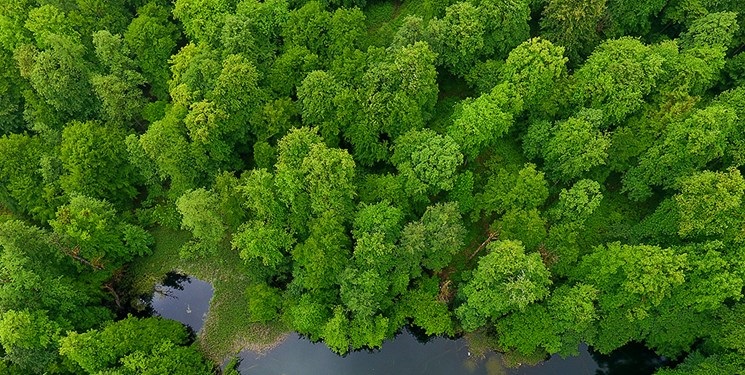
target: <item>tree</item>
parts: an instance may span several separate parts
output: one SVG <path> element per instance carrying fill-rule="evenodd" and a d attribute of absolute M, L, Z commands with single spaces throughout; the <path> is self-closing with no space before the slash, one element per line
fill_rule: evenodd
<path fill-rule="evenodd" d="M 554 136 L 548 141 L 544 150 L 544 156 L 547 166 L 551 170 L 556 179 L 568 181 L 582 177 L 594 167 L 606 164 L 608 154 L 607 150 L 610 146 L 610 138 L 606 135 L 602 134 L 598 129 L 603 120 L 603 113 L 598 110 L 586 109 L 575 116 L 556 124 L 554 128 Z"/>
<path fill-rule="evenodd" d="M 6 359 L 18 366 L 25 371 L 35 374 L 41 374 L 52 369 L 58 369 L 60 366 L 57 352 L 58 348 L 58 340 L 61 335 L 62 328 L 59 323 L 49 319 L 42 310 L 33 311 L 25 310 L 20 311 L 11 310 L 0 313 L 0 344 L 5 351 Z"/>
<path fill-rule="evenodd" d="M 226 14 L 230 12 L 234 6 L 234 1 L 228 2 L 213 0 L 178 0 L 174 2 L 173 16 L 182 23 L 186 34 L 193 42 L 202 42 L 214 45 L 218 45 L 222 28 Z"/>
<path fill-rule="evenodd" d="M 435 56 L 427 43 L 418 42 L 405 47 L 391 50 L 389 53 L 382 49 L 368 49 L 367 59 L 372 62 L 356 79 L 360 83 L 348 90 L 343 90 L 336 96 L 337 118 L 343 131 L 344 139 L 351 143 L 355 160 L 365 166 L 388 159 L 389 140 L 394 140 L 411 130 L 419 129 L 430 119 L 437 99 L 438 87 L 436 81 L 437 73 L 434 66 Z"/>
<path fill-rule="evenodd" d="M 35 227 L 28 226 L 19 221 L 8 221 L 0 224 L 0 246 L 3 252 L 0 256 L 1 270 L 0 274 L 5 281 L 0 289 L 0 311 L 22 310 L 43 311 L 54 320 L 63 320 L 74 327 L 87 328 L 110 316 L 105 308 L 98 306 L 101 297 L 85 285 L 85 281 L 78 277 L 71 277 L 72 265 L 50 238 L 49 233 Z"/>
<path fill-rule="evenodd" d="M 146 82 L 144 77 L 136 70 L 135 62 L 129 58 L 130 51 L 119 34 L 113 35 L 107 31 L 100 31 L 93 34 L 93 42 L 96 54 L 102 65 L 108 67 L 109 74 L 105 75 L 95 74 L 90 78 L 93 88 L 102 104 L 102 111 L 109 121 L 126 126 L 128 122 L 139 118 L 145 104 L 145 99 L 140 86 Z"/>
<path fill-rule="evenodd" d="M 549 117 L 557 112 L 564 99 L 560 97 L 567 80 L 567 59 L 564 55 L 564 47 L 556 45 L 547 40 L 539 38 L 533 38 L 522 43 L 510 52 L 504 65 L 500 70 L 501 77 L 514 85 L 516 91 L 522 99 L 527 113 L 532 116 L 545 116 Z"/>
<path fill-rule="evenodd" d="M 321 3 L 317 1 L 308 1 L 301 8 L 291 11 L 282 31 L 282 36 L 285 43 L 290 46 L 295 46 L 307 48 L 310 52 L 319 56 L 324 55 L 325 49 L 330 44 L 329 37 L 329 28 L 332 16 L 330 12 L 326 11 Z"/>
<path fill-rule="evenodd" d="M 600 184 L 592 180 L 579 180 L 569 189 L 562 189 L 559 195 L 559 199 L 555 206 L 550 209 L 549 213 L 554 223 L 575 223 L 581 226 L 586 222 L 600 205 L 603 197 Z"/>
<path fill-rule="evenodd" d="M 578 355 L 577 347 L 580 342 L 592 336 L 593 327 L 598 317 L 594 303 L 597 297 L 598 290 L 588 285 L 578 284 L 572 287 L 564 286 L 559 288 L 545 303 L 529 305 L 524 311 L 515 312 L 498 321 L 496 326 L 500 336 L 499 343 L 505 348 L 513 348 L 525 355 L 530 355 L 544 351 L 552 354 L 559 353 L 563 355 Z"/>
<path fill-rule="evenodd" d="M 745 192 L 745 181 L 737 169 L 731 168 L 726 173 L 706 171 L 697 173 L 681 180 L 681 192 L 675 195 L 674 199 L 680 216 L 679 233 L 682 237 L 713 236 L 741 230 L 742 218 L 741 213 L 742 197 Z"/>
<path fill-rule="evenodd" d="M 608 3 L 608 12 L 610 20 L 610 25 L 604 32 L 612 37 L 619 37 L 623 35 L 647 35 L 651 30 L 654 19 L 663 9 L 666 5 L 666 2 L 662 0 L 655 0 L 646 2 L 642 4 L 627 0 L 610 0 Z"/>
<path fill-rule="evenodd" d="M 463 76 L 468 73 L 477 61 L 484 57 L 505 57 L 510 50 L 529 38 L 529 24 L 530 12 L 527 1 L 500 1 L 482 0 L 480 1 L 461 1 L 449 6 L 445 11 L 445 16 L 441 19 L 435 19 L 430 21 L 427 27 L 426 34 L 427 40 L 431 42 L 434 50 L 438 53 L 441 63 L 457 75 Z"/>
<path fill-rule="evenodd" d="M 735 34 L 739 29 L 736 18 L 738 14 L 731 12 L 721 12 L 719 13 L 711 13 L 696 19 L 692 22 L 688 29 L 681 37 L 681 47 L 685 48 L 706 47 L 717 47 L 726 50 L 732 46 Z"/>
<path fill-rule="evenodd" d="M 321 68 L 319 56 L 303 46 L 299 45 L 289 45 L 284 52 L 275 59 L 267 75 L 270 89 L 274 92 L 276 96 L 291 96 L 295 94 L 296 87 L 300 86 L 307 74 L 313 71 Z"/>
<path fill-rule="evenodd" d="M 168 82 L 170 94 L 174 102 L 187 107 L 206 98 L 209 93 L 214 89 L 216 81 L 222 70 L 221 60 L 216 50 L 206 43 L 189 43 L 170 58 L 169 62 L 171 67 L 172 79 Z"/>
<path fill-rule="evenodd" d="M 0 73 L 0 92 L 4 93 L 0 99 L 0 135 L 4 135 L 12 133 L 17 133 L 26 127 L 23 116 L 23 111 L 24 107 L 22 89 L 20 73 L 16 63 L 9 52 L 0 49 L 0 68 L 2 68 L 2 73 Z"/>
<path fill-rule="evenodd" d="M 134 61 L 140 69 L 143 75 L 151 86 L 151 93 L 162 100 L 167 98 L 168 82 L 171 76 L 168 67 L 168 60 L 176 46 L 180 35 L 178 27 L 169 20 L 170 10 L 153 1 L 148 3 L 137 10 L 137 15 L 129 25 L 124 33 L 124 41 L 134 56 Z"/>
<path fill-rule="evenodd" d="M 405 182 L 406 191 L 412 197 L 426 196 L 435 194 L 442 190 L 448 191 L 454 186 L 456 170 L 463 160 L 463 156 L 459 150 L 457 145 L 450 136 L 442 136 L 427 128 L 426 130 L 413 130 L 396 139 L 393 155 L 390 160 L 397 168 L 401 177 Z"/>
<path fill-rule="evenodd" d="M 503 215 L 501 219 L 494 223 L 491 230 L 494 233 L 498 233 L 499 238 L 519 241 L 524 244 L 525 248 L 529 250 L 535 249 L 542 243 L 546 236 L 546 222 L 541 218 L 538 210 L 534 208 L 530 210 L 514 209 L 508 211 Z"/>
<path fill-rule="evenodd" d="M 555 43 L 566 48 L 569 59 L 573 62 L 578 62 L 580 58 L 586 55 L 601 40 L 598 30 L 606 10 L 606 0 L 579 1 L 575 0 L 549 0 L 547 5 L 543 10 L 540 23 L 543 36 Z"/>
<path fill-rule="evenodd" d="M 258 262 L 273 274 L 280 274 L 288 264 L 289 259 L 288 255 L 295 242 L 294 237 L 283 228 L 257 220 L 253 220 L 243 224 L 234 235 L 232 241 L 232 245 L 233 249 L 238 251 L 241 258 L 247 262 Z"/>
<path fill-rule="evenodd" d="M 74 30 L 74 24 L 64 11 L 55 5 L 48 4 L 28 10 L 28 17 L 23 26 L 32 33 L 38 47 L 43 49 L 49 46 L 48 38 L 52 35 L 69 37 L 74 40 L 80 38 L 80 34 Z"/>
<path fill-rule="evenodd" d="M 211 100 L 228 115 L 227 125 L 222 136 L 228 139 L 230 144 L 239 144 L 244 142 L 247 135 L 248 125 L 253 119 L 254 113 L 258 111 L 262 102 L 266 99 L 263 89 L 259 87 L 260 74 L 252 62 L 240 55 L 230 55 L 222 61 L 222 69 L 216 80 L 214 89 L 207 97 Z"/>
<path fill-rule="evenodd" d="M 304 175 L 304 188 L 308 193 L 310 201 L 310 207 L 314 215 L 319 216 L 326 212 L 332 212 L 342 218 L 350 218 L 353 214 L 354 209 L 353 199 L 355 195 L 354 178 L 355 164 L 350 154 L 345 150 L 328 148 L 322 144 L 315 144 L 310 147 L 308 154 L 303 160 L 301 170 Z"/>
<path fill-rule="evenodd" d="M 429 22 L 427 32 L 439 57 L 444 65 L 454 72 L 462 75 L 472 66 L 480 55 L 484 54 L 484 26 L 479 16 L 479 9 L 469 2 L 461 1 L 446 8 L 445 16 L 441 20 L 436 19 Z"/>
<path fill-rule="evenodd" d="M 148 159 L 154 164 L 158 176 L 161 181 L 169 181 L 170 191 L 174 198 L 179 196 L 189 189 L 195 188 L 198 183 L 203 178 L 203 171 L 199 170 L 194 157 L 190 149 L 183 120 L 187 112 L 183 106 L 175 105 L 167 110 L 164 118 L 151 124 L 146 132 L 139 137 L 139 143 Z"/>
<path fill-rule="evenodd" d="M 125 374 L 155 374 L 165 372 L 175 374 L 210 374 L 212 368 L 193 347 L 186 347 L 188 335 L 184 326 L 176 321 L 158 318 L 135 318 L 130 316 L 122 320 L 110 323 L 100 329 L 81 333 L 72 332 L 60 339 L 59 353 L 77 367 L 78 371 L 82 370 L 89 374 L 114 371 Z"/>
<path fill-rule="evenodd" d="M 464 329 L 471 331 L 486 325 L 488 321 L 493 321 L 510 312 L 523 310 L 530 304 L 543 299 L 548 296 L 550 283 L 549 273 L 543 264 L 538 253 L 525 254 L 522 244 L 516 241 L 496 241 L 487 245 L 488 254 L 481 258 L 471 278 L 461 289 L 459 293 L 463 302 L 455 311 Z"/>
<path fill-rule="evenodd" d="M 333 289 L 337 284 L 337 278 L 344 270 L 349 262 L 352 244 L 348 236 L 347 231 L 340 217 L 334 211 L 328 211 L 318 218 L 314 218 L 310 224 L 310 233 L 308 237 L 302 244 L 298 244 L 292 251 L 292 255 L 294 262 L 293 276 L 305 289 L 317 291 L 325 289 Z"/>
<path fill-rule="evenodd" d="M 602 127 L 612 124 L 621 123 L 625 118 L 639 109 L 663 72 L 663 66 L 664 58 L 655 53 L 653 49 L 642 44 L 639 40 L 629 37 L 624 37 L 619 39 L 606 41 L 596 48 L 588 59 L 572 76 L 573 84 L 571 95 L 572 104 L 577 107 L 586 107 L 600 110 Z"/>
<path fill-rule="evenodd" d="M 80 195 L 71 197 L 69 204 L 61 207 L 57 212 L 56 219 L 48 221 L 55 233 L 61 237 L 63 252 L 82 264 L 84 268 L 102 269 L 116 266 L 131 259 L 135 256 L 140 256 L 150 253 L 148 246 L 152 243 L 152 237 L 141 228 L 121 221 L 112 205 L 108 202 Z"/>
<path fill-rule="evenodd" d="M 43 222 L 53 217 L 57 207 L 63 203 L 62 194 L 57 181 L 50 181 L 43 172 L 42 161 L 49 158 L 49 148 L 39 136 L 12 134 L 12 135 L 0 137 L 0 201 L 4 207 L 19 215 L 27 215 L 36 220 Z"/>
<path fill-rule="evenodd" d="M 736 117 L 735 113 L 728 107 L 714 104 L 696 111 L 684 120 L 672 123 L 666 128 L 662 140 L 651 147 L 639 159 L 639 163 L 628 171 L 624 177 L 624 188 L 629 194 L 632 199 L 640 200 L 651 196 L 651 185 L 661 186 L 668 188 L 677 188 L 681 177 L 688 175 L 702 168 L 709 162 L 722 156 L 726 148 L 726 140 L 733 128 Z"/>
<path fill-rule="evenodd" d="M 195 239 L 185 244 L 181 251 L 181 256 L 185 258 L 210 254 L 214 254 L 226 232 L 226 226 L 219 211 L 219 205 L 217 195 L 213 192 L 202 188 L 194 190 L 190 190 L 184 193 L 176 202 L 176 206 L 182 217 L 181 224 L 182 228 L 191 231 Z"/>
<path fill-rule="evenodd" d="M 55 34 L 51 34 L 45 39 L 48 46 L 47 50 L 39 51 L 32 55 L 28 62 L 24 61 L 19 62 L 21 66 L 21 74 L 28 78 L 32 86 L 41 99 L 52 108 L 57 114 L 67 119 L 85 119 L 95 114 L 98 108 L 98 103 L 92 92 L 88 76 L 90 67 L 83 58 L 85 54 L 85 47 L 72 38 Z"/>
<path fill-rule="evenodd" d="M 424 329 L 426 334 L 431 335 L 451 335 L 454 331 L 454 322 L 453 317 L 446 303 L 439 296 L 440 290 L 439 279 L 436 277 L 426 277 L 419 280 L 415 288 L 406 294 L 400 303 L 400 308 L 407 316 L 411 317 L 413 324 Z"/>
<path fill-rule="evenodd" d="M 328 26 L 329 48 L 327 52 L 329 60 L 360 47 L 366 32 L 365 25 L 365 14 L 358 8 L 352 8 L 348 9 L 340 8 L 334 11 L 329 22 Z"/>
<path fill-rule="evenodd" d="M 267 65 L 271 64 L 282 44 L 281 32 L 289 16 L 288 2 L 284 0 L 273 0 L 261 2 L 254 0 L 249 1 L 241 1 L 237 4 L 235 14 L 226 14 L 225 19 L 225 24 L 222 31 L 221 44 L 229 53 L 245 55 L 254 61 L 261 72 L 266 72 Z"/>
<path fill-rule="evenodd" d="M 99 199 L 107 199 L 121 206 L 130 201 L 137 193 L 136 185 L 140 177 L 129 163 L 128 154 L 124 140 L 126 135 L 121 129 L 114 126 L 104 126 L 96 122 L 73 122 L 66 126 L 62 133 L 62 141 L 60 149 L 60 157 L 65 173 L 60 177 L 61 186 L 68 195 L 80 194 Z"/>
<path fill-rule="evenodd" d="M 326 143 L 330 146 L 337 146 L 339 142 L 339 134 L 340 130 L 336 118 L 336 109 L 334 103 L 335 96 L 340 88 L 334 77 L 325 71 L 313 71 L 307 75 L 297 90 L 298 99 L 302 107 L 302 111 L 303 123 L 307 125 L 318 126 L 321 134 Z"/>
<path fill-rule="evenodd" d="M 438 204 L 428 207 L 420 220 L 406 225 L 401 234 L 401 246 L 408 252 L 419 254 L 422 266 L 435 272 L 439 272 L 449 264 L 453 255 L 464 249 L 464 239 L 466 231 L 463 225 L 460 212 L 457 203 L 448 202 Z"/>
<path fill-rule="evenodd" d="M 529 210 L 541 206 L 548 197 L 548 185 L 544 177 L 544 173 L 538 170 L 534 164 L 527 163 L 516 173 L 501 169 L 488 179 L 482 193 L 476 194 L 476 200 L 479 210 L 483 211 L 485 215 L 502 214 L 511 209 Z"/>
<path fill-rule="evenodd" d="M 515 117 L 522 111 L 522 101 L 519 95 L 515 93 L 514 87 L 507 84 L 499 84 L 489 93 L 483 94 L 474 100 L 464 104 L 459 114 L 448 129 L 448 134 L 457 142 L 464 154 L 468 156 L 469 160 L 475 160 L 478 155 L 510 130 L 515 121 Z"/>
<path fill-rule="evenodd" d="M 599 290 L 598 303 L 601 319 L 598 335 L 591 343 L 604 352 L 608 352 L 632 340 L 643 338 L 643 328 L 641 324 L 665 299 L 669 298 L 675 287 L 684 283 L 687 264 L 687 254 L 677 254 L 672 250 L 649 245 L 622 245 L 619 241 L 602 246 L 598 246 L 593 253 L 584 256 L 577 270 L 575 279 L 594 286 Z"/>

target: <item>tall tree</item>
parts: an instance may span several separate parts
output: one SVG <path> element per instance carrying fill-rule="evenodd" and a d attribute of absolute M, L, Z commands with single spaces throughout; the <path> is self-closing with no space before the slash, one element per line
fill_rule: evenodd
<path fill-rule="evenodd" d="M 473 330 L 495 321 L 502 316 L 510 312 L 524 310 L 531 303 L 542 300 L 548 295 L 551 282 L 549 273 L 541 261 L 540 255 L 536 253 L 526 254 L 521 243 L 516 241 L 496 241 L 487 245 L 488 254 L 481 258 L 471 278 L 459 291 L 463 302 L 455 311 L 465 330 Z"/>

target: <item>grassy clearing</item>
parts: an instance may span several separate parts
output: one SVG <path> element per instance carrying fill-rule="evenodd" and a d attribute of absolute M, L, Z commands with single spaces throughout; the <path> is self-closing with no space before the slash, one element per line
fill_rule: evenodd
<path fill-rule="evenodd" d="M 179 256 L 179 249 L 190 237 L 189 232 L 158 227 L 151 231 L 155 239 L 155 249 L 152 255 L 138 259 L 131 266 L 129 272 L 131 287 L 134 292 L 140 294 L 150 294 L 154 285 L 162 280 L 166 273 L 173 271 L 190 275 L 211 283 L 214 289 L 214 293 L 206 322 L 198 337 L 198 345 L 210 359 L 219 362 L 243 349 L 260 351 L 271 347 L 284 337 L 288 329 L 278 321 L 268 324 L 252 323 L 247 310 L 246 287 L 248 283 L 247 273 L 242 261 L 227 243 L 213 256 L 207 258 L 192 260 L 182 260 Z"/>

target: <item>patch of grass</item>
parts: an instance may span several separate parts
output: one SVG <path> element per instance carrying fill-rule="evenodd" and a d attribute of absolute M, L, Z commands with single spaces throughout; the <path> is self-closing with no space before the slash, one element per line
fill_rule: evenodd
<path fill-rule="evenodd" d="M 226 240 L 213 256 L 185 261 L 179 257 L 179 248 L 192 237 L 188 232 L 161 227 L 156 227 L 150 231 L 155 239 L 155 247 L 152 255 L 138 259 L 131 264 L 128 274 L 132 290 L 138 294 L 148 294 L 152 292 L 154 285 L 160 282 L 168 272 L 173 271 L 193 276 L 212 284 L 214 290 L 207 319 L 197 338 L 199 346 L 208 357 L 218 363 L 243 349 L 259 351 L 271 347 L 284 337 L 288 330 L 279 320 L 268 324 L 253 323 L 248 313 L 246 291 L 249 281 L 244 263 Z"/>

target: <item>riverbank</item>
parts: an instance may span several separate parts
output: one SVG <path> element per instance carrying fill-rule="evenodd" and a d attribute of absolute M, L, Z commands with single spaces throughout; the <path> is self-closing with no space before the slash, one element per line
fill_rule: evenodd
<path fill-rule="evenodd" d="M 192 260 L 182 260 L 179 255 L 179 248 L 191 238 L 188 232 L 161 227 L 156 227 L 150 231 L 155 239 L 153 255 L 139 258 L 130 265 L 127 274 L 127 282 L 134 295 L 143 295 L 152 293 L 153 286 L 161 281 L 167 273 L 173 271 L 195 277 L 212 284 L 215 292 L 210 302 L 209 313 L 202 329 L 198 334 L 197 343 L 206 356 L 218 363 L 242 350 L 261 351 L 269 350 L 281 342 L 290 331 L 279 320 L 266 324 L 252 323 L 247 308 L 246 286 L 248 286 L 247 271 L 238 255 L 230 250 L 230 243 L 225 243 L 222 251 L 216 251 L 215 255 Z"/>

